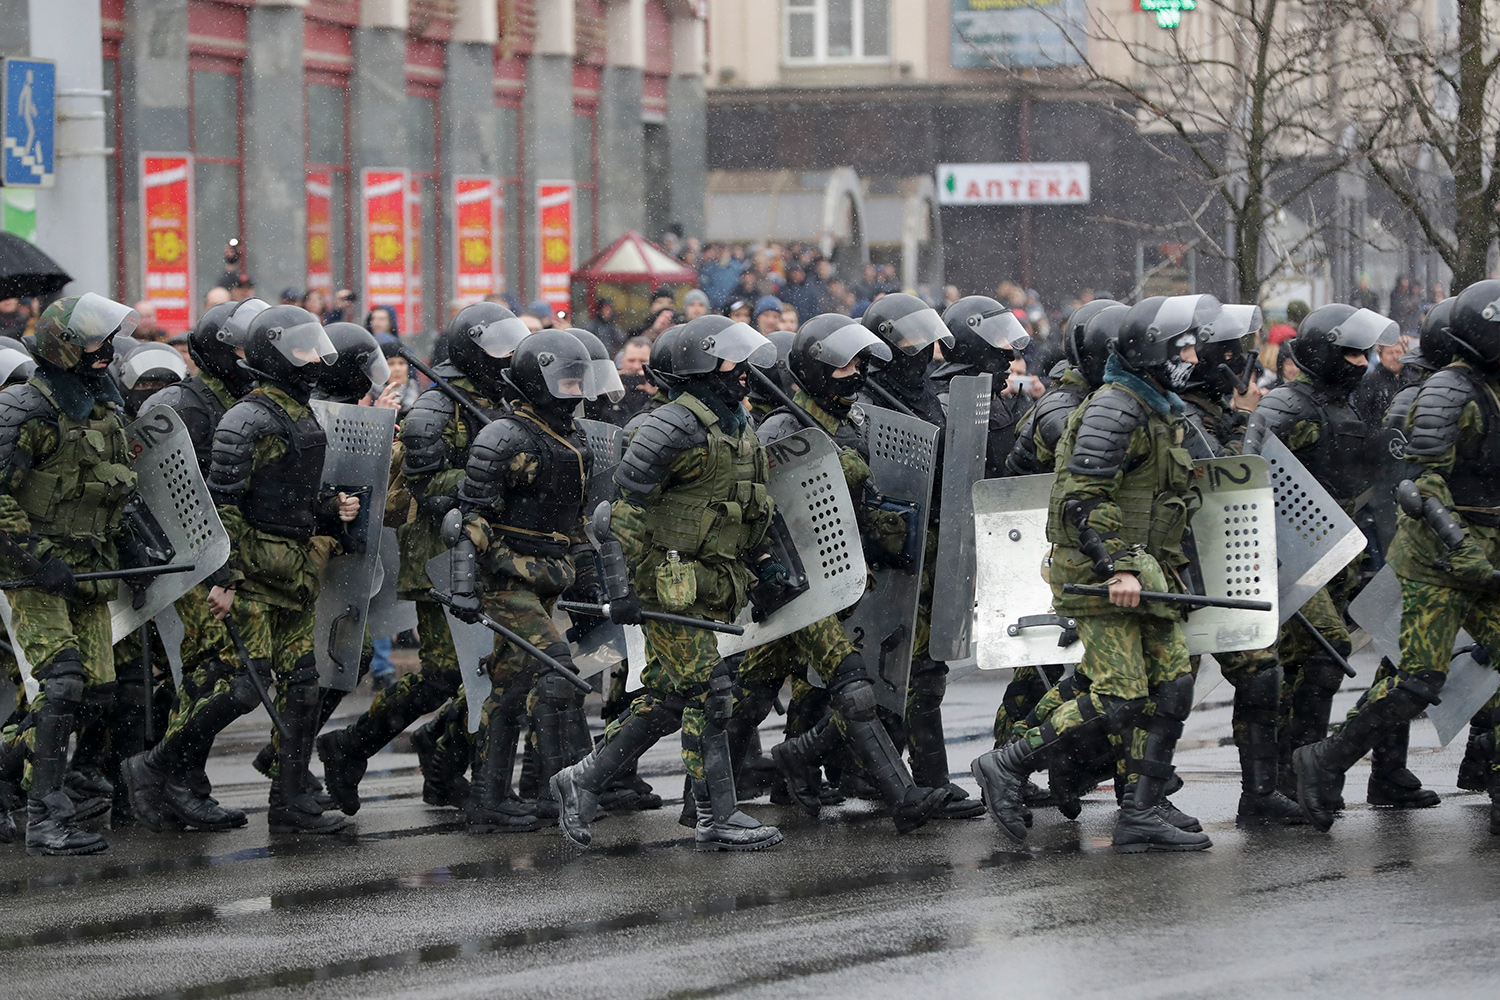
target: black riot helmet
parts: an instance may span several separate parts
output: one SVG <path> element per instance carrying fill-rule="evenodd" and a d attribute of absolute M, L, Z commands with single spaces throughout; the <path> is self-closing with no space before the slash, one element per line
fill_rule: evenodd
<path fill-rule="evenodd" d="M 201 372 L 222 382 L 232 395 L 237 398 L 246 394 L 255 387 L 253 376 L 238 364 L 241 355 L 235 346 L 220 337 L 220 332 L 235 313 L 241 302 L 224 302 L 212 307 L 205 312 L 188 336 L 189 355 Z"/>
<path fill-rule="evenodd" d="M 1344 395 L 1355 391 L 1368 368 L 1351 362 L 1345 354 L 1367 352 L 1378 344 L 1385 345 L 1397 343 L 1399 328 L 1395 322 L 1373 311 L 1342 304 L 1329 304 L 1314 310 L 1304 319 L 1289 345 L 1294 364 L 1315 383 Z"/>
<path fill-rule="evenodd" d="M 892 293 L 881 297 L 867 308 L 860 321 L 865 328 L 879 337 L 892 349 L 893 358 L 883 366 L 903 381 L 925 378 L 926 367 L 933 355 L 933 345 L 941 341 L 945 351 L 953 346 L 954 340 L 938 313 L 915 295 L 904 293 Z"/>
<path fill-rule="evenodd" d="M 249 298 L 236 303 L 227 303 L 231 308 L 229 315 L 224 319 L 215 332 L 216 338 L 229 346 L 231 350 L 244 348 L 247 342 L 250 325 L 258 314 L 266 309 L 270 308 L 270 304 L 260 298 Z"/>
<path fill-rule="evenodd" d="M 1436 371 L 1451 363 L 1455 356 L 1455 349 L 1450 330 L 1452 308 L 1457 298 L 1451 296 L 1433 305 L 1428 311 L 1421 324 L 1419 341 L 1400 358 L 1400 363 L 1429 371 Z"/>
<path fill-rule="evenodd" d="M 117 337 L 115 358 L 109 367 L 109 372 L 126 403 L 128 411 L 132 416 L 139 415 L 142 406 L 149 398 L 162 389 L 182 381 L 187 377 L 186 363 L 177 349 L 163 343 L 138 341 L 131 337 Z"/>
<path fill-rule="evenodd" d="M 1472 364 L 1489 379 L 1500 377 L 1500 280 L 1484 280 L 1470 285 L 1458 294 L 1451 309 L 1449 320 L 1449 334 L 1456 356 Z"/>
<path fill-rule="evenodd" d="M 29 350 L 21 341 L 8 337 L 0 337 L 0 386 L 24 383 L 35 373 L 36 364 Z"/>
<path fill-rule="evenodd" d="M 390 379 L 390 368 L 375 336 L 361 325 L 349 322 L 339 322 L 327 325 L 326 332 L 337 354 L 336 360 L 319 373 L 318 384 L 319 394 L 333 401 L 355 403 L 369 394 L 378 392 Z"/>
<path fill-rule="evenodd" d="M 241 364 L 263 381 L 292 391 L 296 394 L 305 394 L 315 387 L 324 367 L 337 360 L 337 353 L 319 320 L 301 306 L 279 305 L 260 310 L 250 322 L 245 341 L 245 357 Z"/>
<path fill-rule="evenodd" d="M 787 360 L 791 377 L 821 406 L 839 415 L 846 413 L 865 382 L 861 371 L 836 379 L 833 373 L 858 358 L 890 363 L 892 359 L 891 347 L 857 321 L 839 314 L 822 314 L 805 321 L 795 336 Z"/>
<path fill-rule="evenodd" d="M 675 324 L 661 332 L 651 346 L 650 360 L 643 366 L 644 373 L 661 391 L 668 391 L 681 381 L 673 373 L 671 355 L 677 337 L 684 328 L 685 324 Z"/>
<path fill-rule="evenodd" d="M 1124 320 L 1131 308 L 1114 300 L 1095 300 L 1075 310 L 1066 327 L 1064 345 L 1068 360 L 1093 389 L 1103 385 L 1105 367 Z M 1089 314 L 1079 323 L 1074 323 L 1086 309 Z M 1088 308 L 1101 303 L 1100 308 Z"/>
<path fill-rule="evenodd" d="M 774 344 L 749 325 L 720 315 L 704 315 L 685 323 L 673 343 L 671 355 L 673 374 L 681 380 L 703 384 L 728 405 L 736 405 L 747 395 L 746 372 L 749 365 L 768 370 L 776 363 L 776 349 Z M 720 371 L 720 365 L 727 361 L 735 366 L 727 372 Z"/>
<path fill-rule="evenodd" d="M 1217 395 L 1227 395 L 1248 388 L 1247 368 L 1251 359 L 1244 349 L 1243 338 L 1258 331 L 1264 323 L 1263 313 L 1259 306 L 1246 304 L 1223 305 L 1216 316 L 1199 327 L 1197 350 L 1199 359 L 1185 388 Z"/>
<path fill-rule="evenodd" d="M 1181 351 L 1197 343 L 1200 328 L 1217 314 L 1222 306 L 1211 295 L 1186 295 L 1172 297 L 1152 296 L 1132 307 L 1122 322 L 1114 347 L 1115 354 L 1136 374 L 1154 378 L 1162 387 L 1174 391 L 1186 388 L 1196 364 L 1181 358 Z"/>
<path fill-rule="evenodd" d="M 772 367 L 762 373 L 784 393 L 790 396 L 794 391 L 793 380 L 787 365 L 787 358 L 796 335 L 795 331 L 779 330 L 764 335 L 775 346 L 777 353 L 776 361 Z M 750 400 L 773 408 L 780 405 L 780 400 L 757 380 L 751 379 L 748 384 Z"/>
<path fill-rule="evenodd" d="M 592 360 L 609 362 L 608 366 L 598 366 L 599 377 L 604 380 L 597 387 L 597 394 L 615 404 L 624 398 L 625 389 L 617 368 L 602 340 L 589 330 L 576 328 L 567 328 L 565 332 L 571 333 L 584 345 Z"/>
<path fill-rule="evenodd" d="M 497 303 L 481 302 L 472 304 L 459 311 L 449 323 L 445 332 L 449 362 L 492 394 L 498 396 L 503 374 L 520 342 L 530 333 L 529 328 L 506 307 Z"/>
<path fill-rule="evenodd" d="M 601 383 L 608 384 L 607 374 L 613 371 L 613 363 L 607 360 L 595 360 L 580 340 L 565 329 L 536 331 L 520 343 L 502 377 L 514 392 L 539 410 L 569 414 L 579 402 L 598 398 Z"/>
<path fill-rule="evenodd" d="M 952 347 L 945 349 L 945 364 L 934 376 L 939 377 L 967 372 L 975 374 L 1003 372 L 1019 351 L 1030 344 L 1030 336 L 1012 311 L 993 298 L 971 294 L 951 304 L 942 315 L 942 320 L 953 339 Z"/>

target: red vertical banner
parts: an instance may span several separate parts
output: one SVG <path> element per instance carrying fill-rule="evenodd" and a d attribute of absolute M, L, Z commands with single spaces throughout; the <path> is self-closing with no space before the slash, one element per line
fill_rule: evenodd
<path fill-rule="evenodd" d="M 539 181 L 537 191 L 538 233 L 538 296 L 551 305 L 554 316 L 560 311 L 570 311 L 570 285 L 573 266 L 573 223 L 574 185 L 572 181 Z"/>
<path fill-rule="evenodd" d="M 332 229 L 332 177 L 330 171 L 308 171 L 306 177 L 306 289 L 331 293 L 333 285 L 331 251 Z"/>
<path fill-rule="evenodd" d="M 191 157 L 185 154 L 161 155 L 148 153 L 141 156 L 141 191 L 143 247 L 142 260 L 143 298 L 156 304 L 158 325 L 166 330 L 180 332 L 190 328 L 193 321 L 193 174 Z"/>
<path fill-rule="evenodd" d="M 421 197 L 423 180 L 418 177 L 410 177 L 406 202 L 407 208 L 407 252 L 406 309 L 400 319 L 400 329 L 403 333 L 416 331 L 421 324 L 423 293 L 422 252 L 422 208 Z"/>
<path fill-rule="evenodd" d="M 499 184 L 497 177 L 454 177 L 453 199 L 454 237 L 454 299 L 467 303 L 477 302 L 500 291 Z"/>
<path fill-rule="evenodd" d="M 364 296 L 368 307 L 389 306 L 395 308 L 401 328 L 405 329 L 404 313 L 407 305 L 407 205 L 408 173 L 403 170 L 364 169 L 361 173 L 361 212 L 364 232 L 363 249 Z"/>

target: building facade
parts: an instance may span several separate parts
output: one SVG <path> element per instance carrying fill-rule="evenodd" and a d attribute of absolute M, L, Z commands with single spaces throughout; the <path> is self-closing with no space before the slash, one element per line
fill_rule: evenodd
<path fill-rule="evenodd" d="M 105 199 L 93 230 L 45 239 L 49 205 L 38 203 L 38 242 L 66 266 L 91 254 L 74 244 L 96 242 L 101 268 L 75 266 L 75 287 L 98 287 L 128 301 L 154 298 L 168 330 L 196 319 L 205 291 L 236 270 L 248 274 L 266 299 L 285 288 L 352 289 L 363 307 L 389 305 L 413 332 L 440 328 L 454 304 L 508 291 L 524 303 L 540 297 L 565 306 L 568 270 L 626 230 L 660 231 L 671 221 L 702 225 L 705 127 L 703 12 L 693 0 L 0 0 L 3 53 L 42 55 L 31 42 L 63 30 L 71 41 L 98 31 L 97 79 L 75 89 L 94 91 L 103 126 L 92 161 Z M 225 247 L 239 239 L 242 259 L 226 266 Z"/>

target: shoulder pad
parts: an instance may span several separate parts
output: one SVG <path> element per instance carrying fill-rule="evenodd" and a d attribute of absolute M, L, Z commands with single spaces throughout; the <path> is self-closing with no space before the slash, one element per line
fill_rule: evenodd
<path fill-rule="evenodd" d="M 1038 400 L 1034 409 L 1032 421 L 1034 432 L 1040 434 L 1044 443 L 1054 451 L 1062 436 L 1068 418 L 1082 402 L 1085 394 L 1071 386 L 1060 386 L 1054 391 L 1047 392 Z"/>
<path fill-rule="evenodd" d="M 801 423 L 789 412 L 783 409 L 773 412 L 765 418 L 757 429 L 757 435 L 762 445 L 768 445 L 799 432 L 803 428 Z"/>
<path fill-rule="evenodd" d="M 196 398 L 186 391 L 184 382 L 178 382 L 160 389 L 150 397 L 141 405 L 140 410 L 143 413 L 157 405 L 165 405 L 180 412 L 196 404 Z"/>
<path fill-rule="evenodd" d="M 1393 396 L 1381 423 L 1383 429 L 1395 429 L 1404 431 L 1406 418 L 1421 386 L 1413 384 L 1402 389 Z"/>
<path fill-rule="evenodd" d="M 246 488 L 253 471 L 253 455 L 256 442 L 266 436 L 286 437 L 286 426 L 275 406 L 260 396 L 251 395 L 235 403 L 220 420 L 213 439 L 208 485 L 217 503 L 234 503 Z"/>
<path fill-rule="evenodd" d="M 1037 415 L 1037 406 L 1033 408 L 1022 421 L 1018 428 L 1015 442 L 1005 460 L 1005 470 L 1013 475 L 1028 475 L 1045 472 L 1036 454 L 1034 438 Z"/>
<path fill-rule="evenodd" d="M 1127 458 L 1130 438 L 1134 430 L 1144 425 L 1148 418 L 1145 408 L 1135 396 L 1124 390 L 1104 390 L 1096 393 L 1085 403 L 1073 449 L 1067 468 L 1071 473 L 1098 476 L 1113 476 L 1122 468 Z"/>
<path fill-rule="evenodd" d="M 615 474 L 616 481 L 627 494 L 646 495 L 664 480 L 672 462 L 679 453 L 690 448 L 706 446 L 708 438 L 706 428 L 690 410 L 678 403 L 668 403 L 655 410 L 637 429 Z"/>
<path fill-rule="evenodd" d="M 482 507 L 491 505 L 504 491 L 506 473 L 514 457 L 536 449 L 535 433 L 520 420 L 502 417 L 493 421 L 480 430 L 470 449 L 464 478 L 459 487 L 459 499 L 469 506 Z"/>
<path fill-rule="evenodd" d="M 1317 403 L 1308 393 L 1290 386 L 1281 386 L 1274 389 L 1261 399 L 1253 414 L 1268 432 L 1285 439 L 1299 422 L 1319 419 Z"/>
<path fill-rule="evenodd" d="M 1457 442 L 1459 419 L 1464 408 L 1475 396 L 1473 383 L 1465 372 L 1452 368 L 1446 368 L 1434 374 L 1421 386 L 1411 405 L 1411 430 L 1408 438 L 1407 453 L 1413 456 L 1439 456 Z"/>
<path fill-rule="evenodd" d="M 449 448 L 442 435 L 452 418 L 454 403 L 438 389 L 430 388 L 420 395 L 401 423 L 401 439 L 405 446 L 405 456 L 403 460 L 403 472 L 408 475 L 429 475 L 441 471 L 449 457 Z"/>
<path fill-rule="evenodd" d="M 0 470 L 9 467 L 15 455 L 15 447 L 24 424 L 33 419 L 56 420 L 56 410 L 40 389 L 27 383 L 0 389 Z"/>

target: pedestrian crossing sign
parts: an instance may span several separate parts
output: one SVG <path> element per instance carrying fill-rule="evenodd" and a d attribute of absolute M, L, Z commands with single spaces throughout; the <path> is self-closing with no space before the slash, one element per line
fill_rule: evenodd
<path fill-rule="evenodd" d="M 28 58 L 6 58 L 1 60 L 0 87 L 3 91 L 3 152 L 0 156 L 0 184 L 17 187 L 50 188 L 54 185 L 56 69 L 54 61 Z"/>

